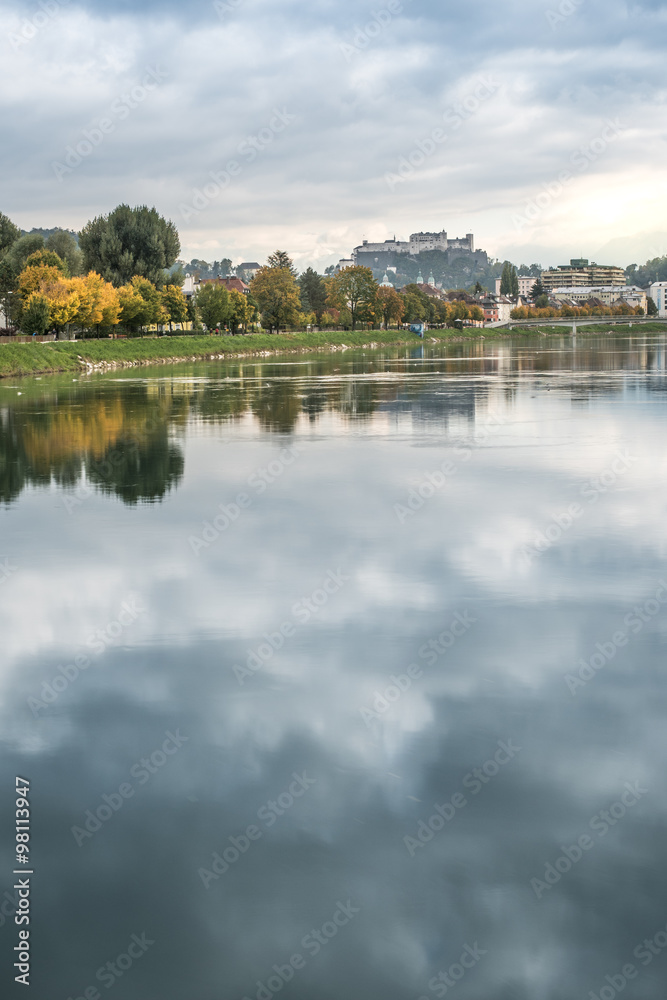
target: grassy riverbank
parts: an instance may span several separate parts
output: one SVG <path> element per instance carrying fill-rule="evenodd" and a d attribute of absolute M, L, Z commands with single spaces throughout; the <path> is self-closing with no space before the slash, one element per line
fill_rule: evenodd
<path fill-rule="evenodd" d="M 379 346 L 418 345 L 422 342 L 418 337 L 405 331 L 363 331 L 362 332 L 259 334 L 233 337 L 229 336 L 189 336 L 177 337 L 86 340 L 75 342 L 58 342 L 42 344 L 0 344 L 0 377 L 43 373 L 87 370 L 91 367 L 111 367 L 209 359 L 279 352 L 284 353 L 344 347 L 361 347 L 373 344 Z M 439 340 L 449 340 L 458 331 L 434 331 L 427 336 Z"/>
<path fill-rule="evenodd" d="M 446 343 L 479 338 L 502 339 L 517 335 L 566 334 L 565 328 L 545 327 L 515 330 L 495 329 L 433 330 L 428 332 L 423 342 L 415 335 L 403 330 L 320 333 L 255 334 L 242 337 L 220 336 L 194 336 L 111 340 L 107 339 L 39 344 L 0 344 L 0 377 L 109 368 L 148 364 L 165 363 L 271 353 L 286 353 L 351 347 L 418 345 L 435 341 Z M 635 327 L 601 325 L 581 328 L 581 335 L 667 332 L 665 323 L 652 323 Z"/>

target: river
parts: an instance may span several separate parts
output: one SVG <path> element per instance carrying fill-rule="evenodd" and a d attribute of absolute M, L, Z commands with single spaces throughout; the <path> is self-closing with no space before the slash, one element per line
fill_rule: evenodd
<path fill-rule="evenodd" d="M 27 995 L 14 981 L 14 789 L 17 775 L 30 783 L 30 983 L 36 1000 L 118 997 L 127 1000 L 416 1000 L 451 995 L 462 1000 L 611 1000 L 618 992 L 644 1000 L 664 1000 L 667 985 L 666 692 L 667 608 L 667 340 L 638 334 L 635 339 L 562 336 L 185 365 L 93 375 L 0 381 L 0 615 L 2 634 L 1 795 L 5 825 L 0 911 L 1 973 L 13 996 Z"/>

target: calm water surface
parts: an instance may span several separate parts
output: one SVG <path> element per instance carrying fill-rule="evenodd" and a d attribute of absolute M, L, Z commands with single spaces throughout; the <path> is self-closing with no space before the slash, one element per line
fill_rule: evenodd
<path fill-rule="evenodd" d="M 557 338 L 185 366 L 0 383 L 0 562 L 2 795 L 5 845 L 0 881 L 3 994 L 53 1000 L 110 995 L 124 1000 L 401 1000 L 452 996 L 462 1000 L 611 1000 L 618 991 L 639 1000 L 664 1000 L 667 989 L 666 696 L 667 604 L 667 344 L 658 337 L 633 341 Z M 32 988 L 12 983 L 14 776 L 30 779 L 32 803 Z"/>

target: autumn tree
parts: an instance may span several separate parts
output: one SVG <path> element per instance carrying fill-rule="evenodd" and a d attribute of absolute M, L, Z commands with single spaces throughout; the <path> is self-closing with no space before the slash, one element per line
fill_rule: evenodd
<path fill-rule="evenodd" d="M 229 310 L 228 321 L 232 334 L 236 335 L 237 331 L 247 323 L 250 318 L 252 310 L 251 304 L 248 301 L 248 296 L 236 290 L 232 289 L 229 293 Z"/>
<path fill-rule="evenodd" d="M 75 321 L 80 307 L 80 300 L 78 292 L 71 279 L 60 275 L 56 280 L 43 282 L 42 291 L 49 304 L 51 325 L 58 329 L 64 329 Z"/>
<path fill-rule="evenodd" d="M 289 258 L 284 253 L 284 262 L 262 267 L 251 282 L 252 295 L 257 302 L 262 315 L 262 325 L 271 332 L 296 325 L 300 311 L 300 297 L 294 271 Z M 268 259 L 276 259 L 284 252 L 278 251 Z"/>
<path fill-rule="evenodd" d="M 138 319 L 144 307 L 143 300 L 133 284 L 129 283 L 117 289 L 118 298 L 120 309 L 120 321 L 126 329 L 135 329 L 138 324 Z"/>
<path fill-rule="evenodd" d="M 79 308 L 74 321 L 84 329 L 95 329 L 99 332 L 100 327 L 112 327 L 118 324 L 120 315 L 121 306 L 118 291 L 95 272 L 90 272 L 86 277 L 78 276 L 70 280 L 79 297 Z"/>
<path fill-rule="evenodd" d="M 187 301 L 180 288 L 177 284 L 170 283 L 166 285 L 162 291 L 162 304 L 169 322 L 169 328 L 171 333 L 173 323 L 183 324 L 187 318 Z"/>
<path fill-rule="evenodd" d="M 377 303 L 379 315 L 381 316 L 385 329 L 389 329 L 389 326 L 392 321 L 399 322 L 403 317 L 405 309 L 405 303 L 404 299 L 394 288 L 380 287 L 377 293 Z"/>
<path fill-rule="evenodd" d="M 153 283 L 144 277 L 137 275 L 130 282 L 143 302 L 135 319 L 141 328 L 154 324 L 159 324 L 167 320 L 166 314 L 163 307 L 161 292 Z"/>
<path fill-rule="evenodd" d="M 146 279 L 161 288 L 165 280 L 165 270 L 174 264 L 180 251 L 180 240 L 174 223 L 163 218 L 156 209 L 145 206 L 131 208 L 127 205 L 120 205 L 107 216 L 100 216 L 88 222 L 79 235 L 79 242 L 83 257 L 85 270 L 94 270 L 117 287 L 130 282 L 135 275 Z"/>
<path fill-rule="evenodd" d="M 351 266 L 340 271 L 332 279 L 330 285 L 329 303 L 340 309 L 348 308 L 350 314 L 352 329 L 356 329 L 356 323 L 360 320 L 373 320 L 378 287 L 377 283 L 370 268 L 359 266 Z"/>

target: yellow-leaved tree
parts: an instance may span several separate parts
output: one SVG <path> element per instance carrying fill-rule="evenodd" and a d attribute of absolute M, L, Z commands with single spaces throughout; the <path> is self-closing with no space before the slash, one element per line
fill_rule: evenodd
<path fill-rule="evenodd" d="M 70 279 L 79 297 L 79 309 L 76 320 L 82 328 L 99 330 L 100 327 L 112 327 L 118 324 L 121 308 L 118 292 L 112 285 L 95 272 L 90 272 L 87 276 Z"/>
<path fill-rule="evenodd" d="M 59 279 L 44 282 L 40 290 L 49 304 L 51 325 L 59 329 L 63 329 L 75 321 L 80 307 L 80 298 L 72 279 L 61 277 Z"/>

